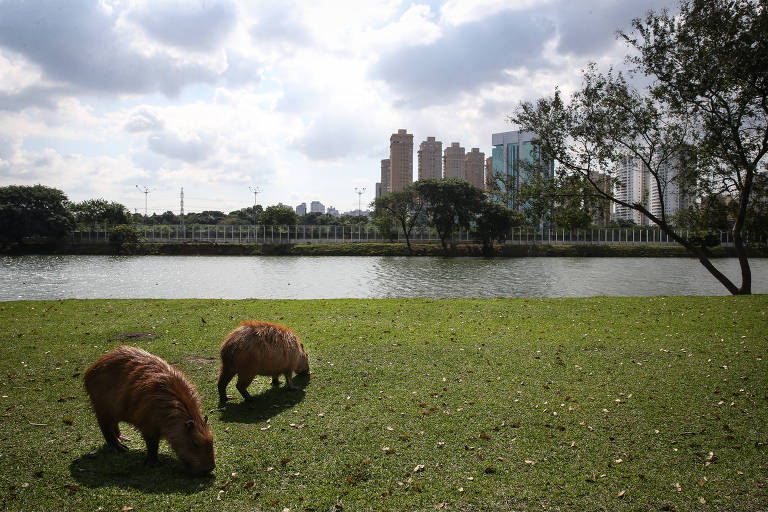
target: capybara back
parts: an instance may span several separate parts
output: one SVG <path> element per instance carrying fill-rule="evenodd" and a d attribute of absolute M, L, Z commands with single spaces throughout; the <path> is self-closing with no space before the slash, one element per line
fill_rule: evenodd
<path fill-rule="evenodd" d="M 124 421 L 138 427 L 147 445 L 147 463 L 156 463 L 159 440 L 166 439 L 179 457 L 193 473 L 211 471 L 215 466 L 212 435 L 207 424 L 207 419 L 202 416 L 199 396 L 195 388 L 182 373 L 162 359 L 138 347 L 122 346 L 103 355 L 89 367 L 84 376 L 84 385 L 90 397 L 97 420 L 108 445 L 118 451 L 127 450 L 120 435 L 119 422 Z"/>
<path fill-rule="evenodd" d="M 226 387 L 230 380 L 237 374 L 237 388 L 247 401 L 253 398 L 246 390 L 256 375 L 272 376 L 274 386 L 279 384 L 279 375 L 285 375 L 287 387 L 293 388 L 292 378 L 293 372 L 304 374 L 309 372 L 308 357 L 303 345 L 293 330 L 278 324 L 260 321 L 244 321 L 227 335 L 221 347 L 221 366 L 218 384 L 219 398 L 222 403 L 227 400 Z"/>

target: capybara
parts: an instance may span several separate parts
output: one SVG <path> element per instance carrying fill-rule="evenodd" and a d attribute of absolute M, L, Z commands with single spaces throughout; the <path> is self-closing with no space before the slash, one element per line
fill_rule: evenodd
<path fill-rule="evenodd" d="M 231 379 L 236 375 L 238 376 L 236 387 L 246 401 L 255 398 L 248 393 L 247 388 L 256 375 L 272 376 L 272 385 L 279 386 L 279 375 L 285 375 L 287 388 L 293 388 L 292 375 L 294 371 L 298 374 L 305 374 L 309 372 L 309 364 L 308 357 L 303 345 L 294 331 L 281 325 L 262 321 L 243 321 L 225 337 L 220 349 L 221 367 L 218 382 L 219 399 L 222 404 L 227 401 L 226 388 Z"/>
<path fill-rule="evenodd" d="M 192 473 L 205 473 L 215 468 L 213 437 L 207 425 L 207 417 L 202 417 L 200 399 L 195 387 L 186 378 L 183 373 L 160 358 L 140 348 L 127 346 L 122 346 L 103 355 L 89 367 L 84 376 L 84 384 L 92 403 L 97 420 L 108 446 L 117 451 L 127 451 L 120 434 L 119 422 L 124 421 L 137 427 L 146 443 L 147 453 L 145 464 L 157 464 L 159 439 L 166 439 L 176 454 Z"/>

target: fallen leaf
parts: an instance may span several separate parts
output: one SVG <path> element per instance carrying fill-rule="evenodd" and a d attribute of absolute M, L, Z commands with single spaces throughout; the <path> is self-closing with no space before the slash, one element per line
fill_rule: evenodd
<path fill-rule="evenodd" d="M 71 425 L 73 423 L 73 419 L 69 417 L 65 417 L 64 419 L 63 417 L 63 422 L 68 425 Z"/>
<path fill-rule="evenodd" d="M 425 466 L 421 464 L 419 464 L 414 468 L 413 473 L 417 473 L 423 471 L 425 468 Z"/>
<path fill-rule="evenodd" d="M 622 498 L 625 495 L 626 491 L 627 490 L 623 490 L 619 492 L 617 496 L 618 498 Z"/>
<path fill-rule="evenodd" d="M 122 512 L 127 512 L 133 510 L 133 507 L 127 506 L 122 506 L 121 509 Z"/>
<path fill-rule="evenodd" d="M 675 488 L 677 492 L 682 492 L 681 484 L 678 482 L 679 483 L 675 483 Z"/>

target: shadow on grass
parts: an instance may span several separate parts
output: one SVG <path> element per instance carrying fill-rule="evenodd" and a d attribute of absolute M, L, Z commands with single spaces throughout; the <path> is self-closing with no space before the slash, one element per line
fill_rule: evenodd
<path fill-rule="evenodd" d="M 263 422 L 300 403 L 305 397 L 305 388 L 311 383 L 309 374 L 293 377 L 293 384 L 298 388 L 293 390 L 282 387 L 272 387 L 257 395 L 253 395 L 254 399 L 250 401 L 236 401 L 241 395 L 229 400 L 224 408 L 220 410 L 220 421 L 229 422 L 246 423 L 250 424 Z"/>
<path fill-rule="evenodd" d="M 173 492 L 187 494 L 194 494 L 212 485 L 216 479 L 211 474 L 199 476 L 192 475 L 186 471 L 185 466 L 176 458 L 163 454 L 158 454 L 159 464 L 150 467 L 144 464 L 146 454 L 145 450 L 133 450 L 123 453 L 116 453 L 105 445 L 98 450 L 75 459 L 70 465 L 70 475 L 83 486 L 93 488 L 105 486 L 115 486 L 123 488 L 130 488 L 150 493 L 160 493 Z"/>

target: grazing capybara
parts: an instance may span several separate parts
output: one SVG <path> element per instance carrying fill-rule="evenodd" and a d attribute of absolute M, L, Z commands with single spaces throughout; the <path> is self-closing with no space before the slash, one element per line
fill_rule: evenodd
<path fill-rule="evenodd" d="M 141 432 L 147 447 L 146 464 L 157 464 L 159 439 L 166 439 L 176 454 L 192 473 L 204 473 L 215 469 L 213 438 L 207 424 L 207 417 L 202 416 L 199 396 L 193 384 L 189 382 L 181 371 L 173 367 L 164 360 L 140 348 L 127 346 L 122 346 L 103 355 L 89 367 L 84 376 L 84 385 L 90 397 L 97 420 L 108 446 L 117 451 L 128 451 L 119 430 L 119 422 L 124 421 L 133 425 Z"/>
<path fill-rule="evenodd" d="M 272 376 L 272 385 L 279 386 L 279 375 L 285 375 L 287 388 L 293 388 L 292 375 L 294 371 L 298 374 L 305 374 L 309 372 L 308 357 L 303 345 L 294 331 L 281 325 L 262 321 L 243 321 L 225 337 L 220 349 L 221 367 L 218 382 L 219 399 L 222 404 L 227 401 L 226 388 L 231 379 L 236 375 L 238 376 L 236 387 L 246 401 L 255 398 L 248 393 L 247 388 L 256 375 Z"/>

